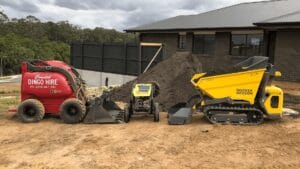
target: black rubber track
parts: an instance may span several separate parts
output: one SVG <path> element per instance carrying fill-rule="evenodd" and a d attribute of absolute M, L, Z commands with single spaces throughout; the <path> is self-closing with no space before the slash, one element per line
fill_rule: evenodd
<path fill-rule="evenodd" d="M 211 123 L 216 124 L 227 124 L 244 125 L 258 125 L 262 123 L 264 119 L 264 115 L 262 111 L 254 107 L 247 107 L 229 106 L 208 106 L 204 108 L 204 111 L 203 111 L 206 117 Z M 224 122 L 220 122 L 216 121 L 211 118 L 212 114 L 208 113 L 212 111 L 221 111 L 231 113 L 233 112 L 237 114 L 246 114 L 248 118 L 247 123 L 231 123 L 230 121 Z M 249 113 L 255 113 L 257 116 L 258 117 L 256 121 L 253 121 L 253 119 L 249 119 Z"/>

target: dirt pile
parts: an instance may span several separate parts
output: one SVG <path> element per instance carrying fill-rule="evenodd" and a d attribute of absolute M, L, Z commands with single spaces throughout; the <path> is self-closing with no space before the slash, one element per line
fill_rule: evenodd
<path fill-rule="evenodd" d="M 127 102 L 129 101 L 131 89 L 134 82 L 142 83 L 154 81 L 159 83 L 160 87 L 160 93 L 156 100 L 158 102 L 159 102 L 164 110 L 168 109 L 171 106 L 179 102 L 185 102 L 198 91 L 191 85 L 190 80 L 193 74 L 202 71 L 202 65 L 200 60 L 198 57 L 186 52 L 180 52 L 167 59 L 159 63 L 147 72 L 141 75 L 136 79 L 127 83 L 120 87 L 113 90 L 111 94 L 112 98 L 117 101 L 122 101 Z"/>

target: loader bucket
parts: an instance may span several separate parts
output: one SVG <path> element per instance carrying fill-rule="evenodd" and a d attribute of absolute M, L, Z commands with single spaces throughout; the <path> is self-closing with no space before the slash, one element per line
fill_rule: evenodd
<path fill-rule="evenodd" d="M 124 121 L 124 113 L 121 109 L 115 102 L 111 101 L 107 95 L 101 96 L 102 97 L 98 97 L 92 101 L 90 105 L 88 107 L 86 116 L 83 122 L 88 124 L 105 123 L 120 123 Z"/>
<path fill-rule="evenodd" d="M 179 103 L 171 107 L 168 111 L 168 123 L 171 125 L 181 125 L 185 124 L 190 123 L 192 116 L 192 108 L 190 107 L 185 103 Z"/>

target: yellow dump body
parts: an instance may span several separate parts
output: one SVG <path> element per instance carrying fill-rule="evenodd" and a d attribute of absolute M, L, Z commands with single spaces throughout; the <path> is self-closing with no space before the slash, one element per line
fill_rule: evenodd
<path fill-rule="evenodd" d="M 256 95 L 259 89 L 259 87 L 266 69 L 255 69 L 257 70 L 252 70 L 241 72 L 224 74 L 220 75 L 210 76 L 205 77 L 206 73 L 200 73 L 193 76 L 191 81 L 193 85 L 197 88 L 202 91 L 202 93 L 208 96 L 213 99 L 217 99 L 222 98 L 229 97 L 233 100 L 238 100 L 247 101 L 251 104 L 254 104 Z"/>

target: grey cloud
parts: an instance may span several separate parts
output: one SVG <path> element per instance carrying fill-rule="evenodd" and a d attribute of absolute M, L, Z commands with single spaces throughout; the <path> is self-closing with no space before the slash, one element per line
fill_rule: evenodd
<path fill-rule="evenodd" d="M 145 24 L 157 21 L 158 19 L 154 17 L 152 16 L 154 15 L 148 14 L 143 14 L 138 15 L 130 15 L 123 24 L 126 25 L 126 28 L 131 27 L 132 27 Z M 159 15 L 159 19 L 165 18 L 166 17 L 160 16 Z"/>
<path fill-rule="evenodd" d="M 114 10 L 118 9 L 120 10 L 131 11 L 136 9 L 137 8 L 134 1 L 127 0 L 123 1 L 101 0 L 86 0 L 82 1 L 74 0 L 56 0 L 55 3 L 55 5 L 62 7 L 63 7 L 76 10 L 99 9 L 109 9 Z"/>
<path fill-rule="evenodd" d="M 36 5 L 32 2 L 31 1 L 15 0 L 0 0 L 0 4 L 4 6 L 6 6 L 19 11 L 31 13 L 36 13 L 40 11 L 40 10 L 37 5 Z"/>
<path fill-rule="evenodd" d="M 105 9 L 118 10 L 131 11 L 135 10 L 139 8 L 145 9 L 151 7 L 153 11 L 155 11 L 160 8 L 170 8 L 175 7 L 178 9 L 186 9 L 191 10 L 196 9 L 200 7 L 210 7 L 216 4 L 216 0 L 200 0 L 202 1 L 196 0 L 166 0 L 162 1 L 148 0 L 121 0 L 123 1 L 117 0 L 86 0 L 82 1 L 74 0 L 55 0 L 55 5 L 62 7 L 63 7 L 76 10 L 99 9 Z"/>
<path fill-rule="evenodd" d="M 169 17 L 170 13 L 170 10 L 168 9 L 157 9 L 154 11 L 146 10 L 148 11 L 142 10 L 133 12 L 129 14 L 128 15 L 125 22 L 123 23 L 126 27 L 127 28 L 136 26 L 146 24 L 160 20 L 164 19 Z"/>
<path fill-rule="evenodd" d="M 178 15 L 195 14 L 222 7 L 238 3 L 249 1 L 260 1 L 258 0 L 0 0 L 0 5 L 11 18 L 14 17 L 20 18 L 29 15 L 33 15 L 39 18 L 43 21 L 53 21 L 68 20 L 73 24 L 78 25 L 84 28 L 104 27 L 114 28 L 120 30 L 161 20 L 166 18 L 173 17 Z"/>
<path fill-rule="evenodd" d="M 203 7 L 208 7 L 212 5 L 210 4 L 215 4 L 215 1 L 211 0 L 200 0 L 202 1 L 196 0 L 186 0 L 180 5 L 182 6 L 178 6 L 180 7 L 178 8 L 191 10 L 199 8 L 200 6 Z"/>
<path fill-rule="evenodd" d="M 185 0 L 166 0 L 159 2 L 156 0 L 150 0 L 146 1 L 142 0 L 121 0 L 123 1 L 115 0 L 87 0 L 83 1 L 71 0 L 56 0 L 55 5 L 66 8 L 76 10 L 105 10 L 113 12 L 113 11 L 118 10 L 125 11 L 127 14 L 123 16 L 124 20 L 123 22 L 118 24 L 119 25 L 116 29 L 120 30 L 121 29 L 125 29 L 129 27 L 135 26 L 152 22 L 169 17 L 173 10 L 178 9 L 186 3 L 197 0 L 187 0 L 188 2 L 183 1 Z M 196 2 L 191 2 L 194 3 Z M 96 19 L 99 20 L 101 19 Z"/>
<path fill-rule="evenodd" d="M 162 19 L 173 16 L 169 14 L 174 14 L 174 10 L 178 10 L 195 11 L 192 13 L 197 13 L 201 12 L 206 9 L 210 9 L 214 7 L 214 5 L 218 4 L 218 0 L 165 0 L 161 1 L 157 0 L 121 0 L 123 1 L 117 0 L 86 0 L 82 1 L 74 0 L 55 0 L 55 5 L 66 8 L 74 10 L 105 10 L 110 11 L 119 10 L 124 11 L 129 13 L 123 17 L 127 20 L 121 23 L 127 27 L 135 26 L 148 23 Z"/>

